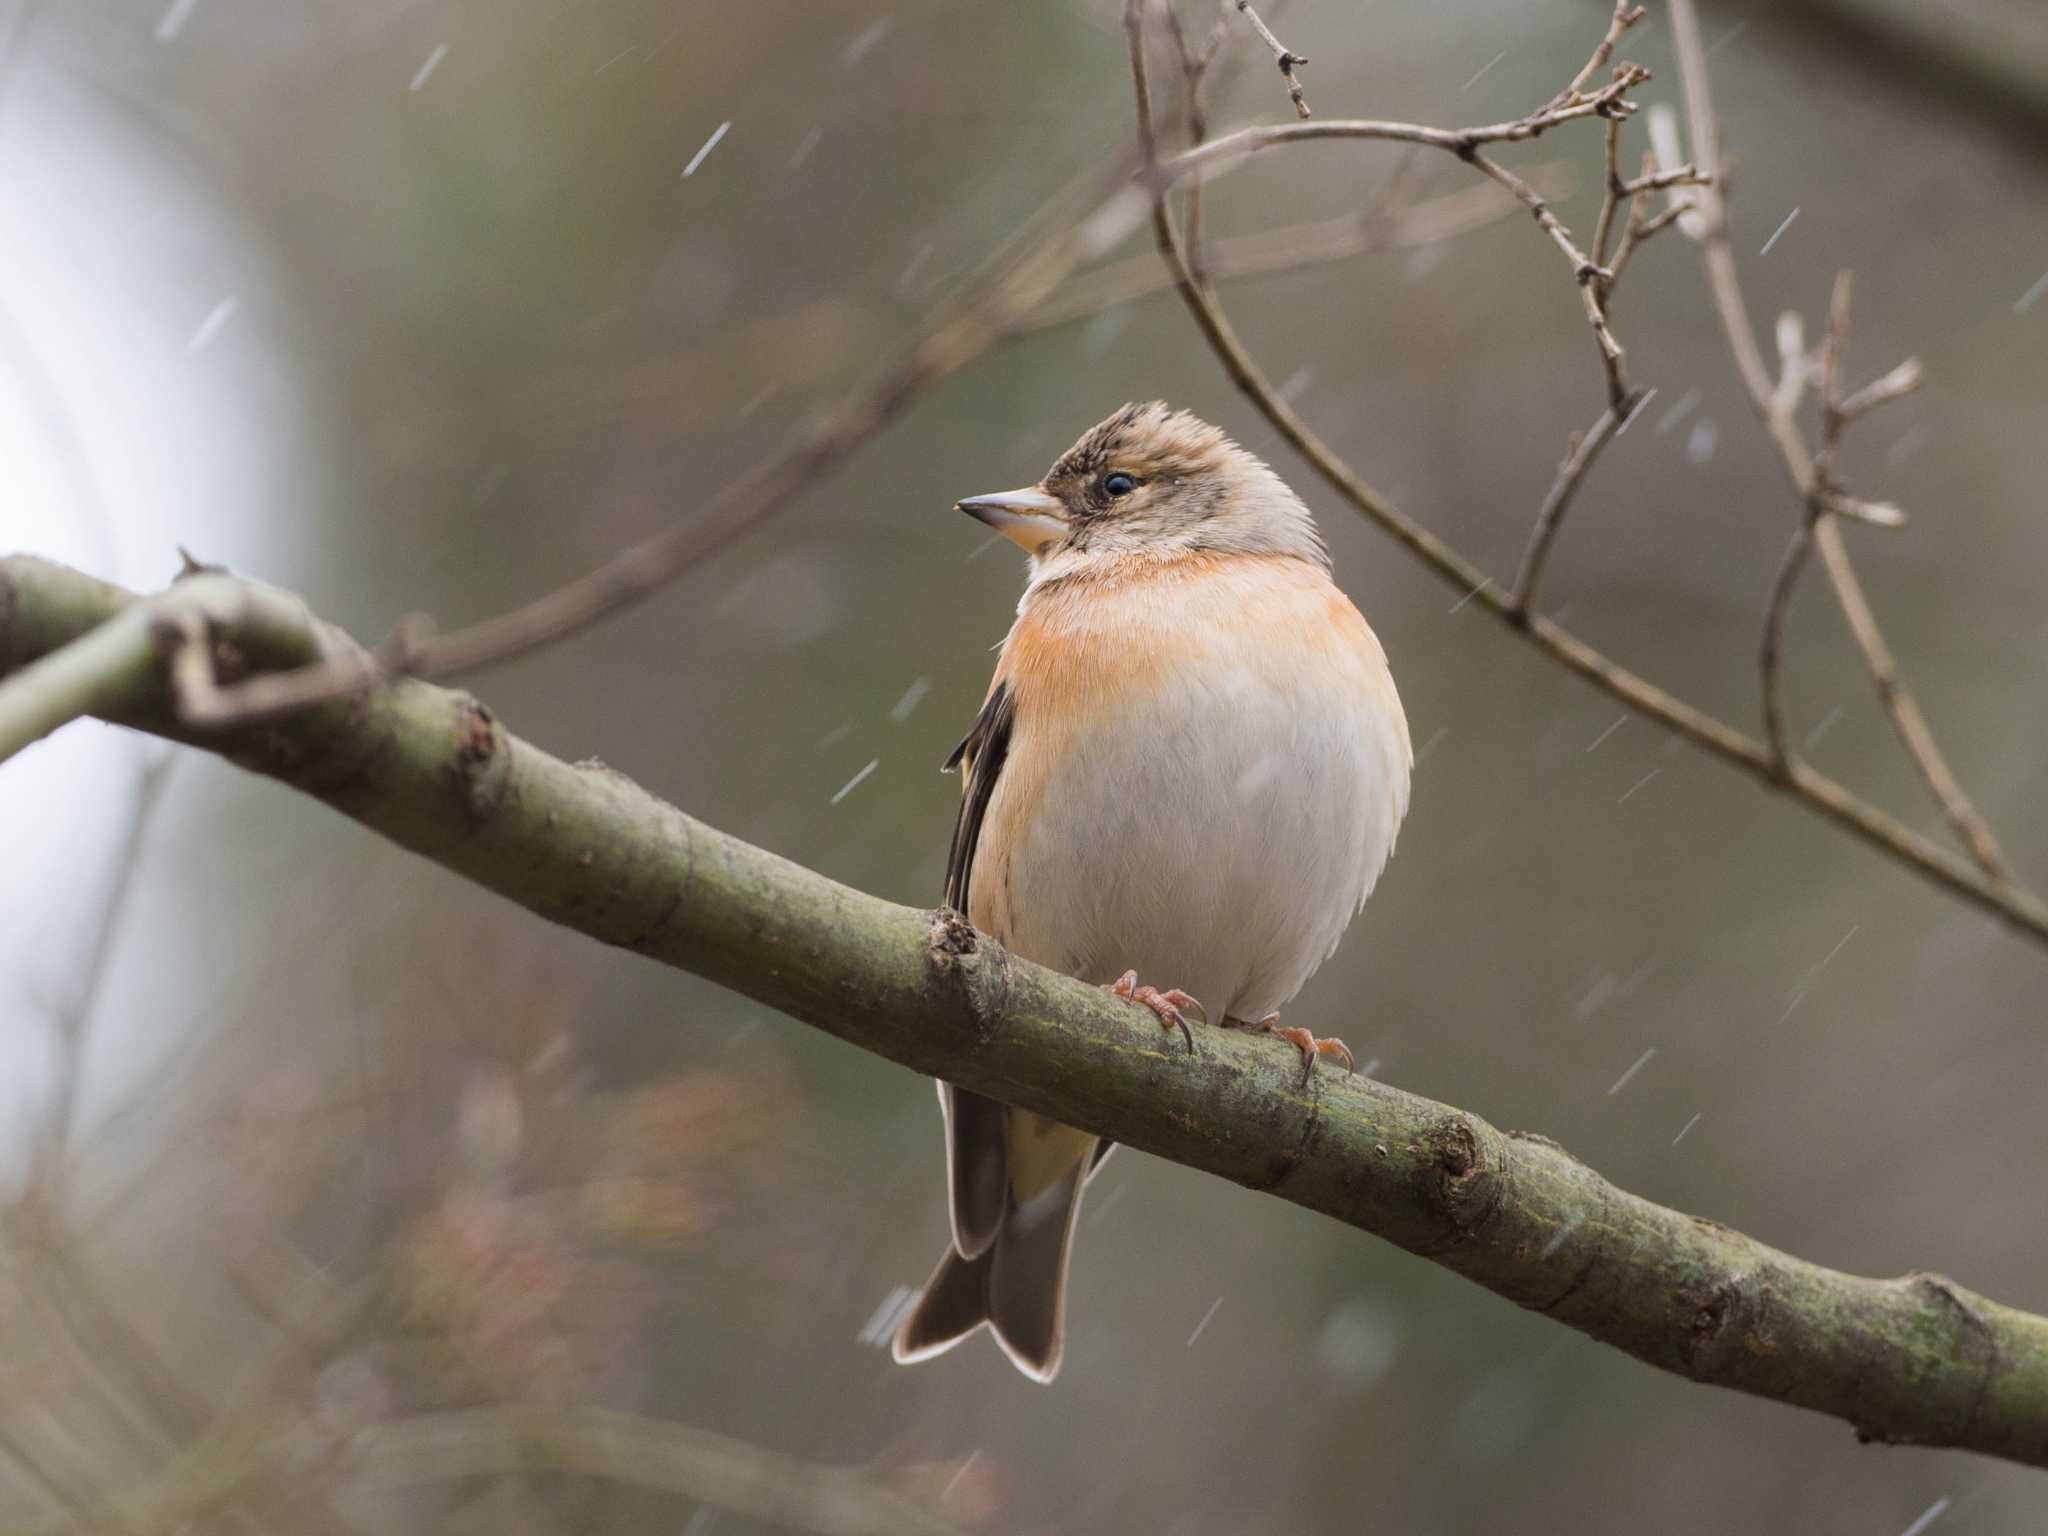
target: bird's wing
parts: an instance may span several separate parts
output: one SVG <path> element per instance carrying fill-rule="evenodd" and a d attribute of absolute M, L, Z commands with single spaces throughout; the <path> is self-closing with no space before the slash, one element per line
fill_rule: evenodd
<path fill-rule="evenodd" d="M 990 1248 L 1002 1223 L 1008 1199 L 1008 1175 L 1001 1104 L 941 1082 L 938 1088 L 946 1120 L 951 1221 L 954 1245 L 964 1257 L 972 1259 Z M 975 723 L 945 763 L 948 772 L 958 768 L 964 776 L 962 801 L 950 849 L 945 890 L 946 904 L 965 914 L 969 908 L 971 876 L 981 828 L 1008 751 L 1015 711 L 1008 683 L 999 679 L 993 686 Z"/>
<path fill-rule="evenodd" d="M 960 770 L 964 776 L 962 801 L 951 844 L 945 888 L 946 903 L 965 915 L 969 909 L 972 867 L 983 821 L 1007 756 L 1015 714 L 1013 699 L 1008 682 L 1000 679 L 993 686 L 976 721 L 943 765 L 946 771 Z"/>

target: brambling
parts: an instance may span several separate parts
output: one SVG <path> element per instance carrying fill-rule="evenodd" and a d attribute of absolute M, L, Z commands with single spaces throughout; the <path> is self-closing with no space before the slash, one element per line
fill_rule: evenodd
<path fill-rule="evenodd" d="M 1380 643 L 1332 577 L 1327 549 L 1306 506 L 1266 464 L 1199 419 L 1156 403 L 1126 406 L 1086 433 L 1035 487 L 962 500 L 958 506 L 1029 552 L 1030 577 L 979 717 L 945 766 L 963 771 L 963 799 L 950 850 L 945 900 L 1015 953 L 1148 1006 L 1167 1027 L 1189 1032 L 1184 1011 L 1288 1037 L 1312 1072 L 1321 1053 L 1350 1058 L 1341 1042 L 1277 1027 L 1278 1013 L 1334 948 L 1386 864 L 1408 802 L 1412 754 L 1407 723 Z M 1063 1358 L 1067 1261 L 1085 1184 L 1112 1144 L 942 1082 L 952 1243 L 894 1340 L 894 1358 L 908 1363 L 943 1352 L 985 1324 L 1024 1374 L 1050 1382 Z"/>

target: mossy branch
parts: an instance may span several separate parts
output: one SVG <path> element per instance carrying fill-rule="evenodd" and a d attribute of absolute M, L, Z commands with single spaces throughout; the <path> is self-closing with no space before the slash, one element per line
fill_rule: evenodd
<path fill-rule="evenodd" d="M 0 741 L 83 711 L 198 745 L 310 794 L 397 843 L 562 925 L 710 979 L 888 1059 L 1329 1215 L 1448 1268 L 1516 1303 L 1682 1376 L 1838 1416 L 1869 1440 L 1960 1448 L 2048 1467 L 2048 1320 L 1984 1299 L 1934 1274 L 1878 1281 L 1833 1271 L 1616 1188 L 1544 1137 L 1500 1131 L 1474 1115 L 1372 1081 L 1323 1072 L 1305 1087 L 1291 1047 L 1205 1029 L 1194 1060 L 1143 1010 L 1008 954 L 952 914 L 903 908 L 850 889 L 698 822 L 601 765 L 570 765 L 509 733 L 474 697 L 412 680 L 263 723 L 204 733 L 179 722 L 179 688 L 203 670 L 301 666 L 349 643 L 286 596 L 219 574 L 198 574 L 147 600 L 39 558 L 0 560 Z"/>

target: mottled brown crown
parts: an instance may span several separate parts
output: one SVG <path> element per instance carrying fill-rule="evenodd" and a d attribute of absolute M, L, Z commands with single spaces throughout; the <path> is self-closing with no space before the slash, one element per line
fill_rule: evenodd
<path fill-rule="evenodd" d="M 1200 552 L 1292 555 L 1327 567 L 1328 553 L 1306 507 L 1266 464 L 1213 425 L 1159 401 L 1126 404 L 1085 433 L 1050 469 L 1040 486 L 1065 507 L 1071 531 L 1039 561 L 1042 573 L 1053 555 L 1118 557 Z M 1111 488 L 1111 476 L 1128 474 L 1135 484 Z"/>
<path fill-rule="evenodd" d="M 1231 452 L 1243 452 L 1219 429 L 1184 411 L 1175 411 L 1163 401 L 1128 403 L 1092 428 L 1055 462 L 1046 480 L 1089 480 L 1114 468 L 1135 468 L 1141 465 L 1158 473 L 1190 471 L 1216 462 Z"/>

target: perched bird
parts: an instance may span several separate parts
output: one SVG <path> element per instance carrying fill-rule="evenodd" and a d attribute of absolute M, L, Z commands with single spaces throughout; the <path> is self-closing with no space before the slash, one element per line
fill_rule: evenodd
<path fill-rule="evenodd" d="M 947 764 L 965 776 L 945 889 L 946 901 L 1017 954 L 1141 1003 L 1185 1034 L 1187 1008 L 1210 1020 L 1282 1034 L 1301 1049 L 1307 1072 L 1324 1052 L 1350 1059 L 1342 1043 L 1276 1027 L 1278 1013 L 1331 953 L 1383 870 L 1407 806 L 1412 755 L 1407 723 L 1379 641 L 1331 576 L 1328 552 L 1306 506 L 1267 465 L 1208 424 L 1158 402 L 1126 406 L 1083 435 L 1036 486 L 957 503 L 1030 553 L 1030 577 L 980 715 Z M 895 1359 L 908 1363 L 941 1353 L 986 1323 L 1020 1371 L 1050 1382 L 1063 1357 L 1067 1260 L 1085 1183 L 1111 1145 L 1089 1134 L 940 1082 L 948 1156 L 951 1244 L 893 1342 Z"/>

